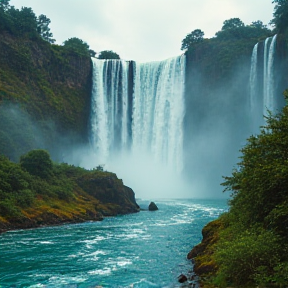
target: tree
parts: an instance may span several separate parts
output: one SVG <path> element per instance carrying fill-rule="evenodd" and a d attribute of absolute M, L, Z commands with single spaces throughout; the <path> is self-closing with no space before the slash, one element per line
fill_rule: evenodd
<path fill-rule="evenodd" d="M 26 7 L 22 7 L 21 10 L 17 9 L 15 9 L 13 5 L 10 9 L 8 9 L 6 13 L 8 17 L 11 21 L 10 25 L 10 29 L 14 34 L 23 36 L 25 35 L 31 38 L 36 37 L 37 37 L 38 33 L 37 32 L 37 18 L 35 14 L 31 8 Z"/>
<path fill-rule="evenodd" d="M 267 27 L 267 25 L 264 25 L 262 21 L 258 20 L 257 21 L 253 21 L 250 25 L 250 27 L 261 29 L 266 29 Z"/>
<path fill-rule="evenodd" d="M 84 56 L 90 57 L 89 45 L 87 43 L 80 39 L 76 37 L 72 37 L 74 38 L 70 38 L 63 43 L 65 48 L 68 50 L 81 55 Z"/>
<path fill-rule="evenodd" d="M 0 10 L 7 11 L 10 7 L 10 3 L 9 5 L 10 0 L 0 0 Z"/>
<path fill-rule="evenodd" d="M 274 15 L 273 13 L 274 18 L 271 20 L 271 24 L 274 24 L 276 27 L 276 31 L 281 32 L 283 32 L 288 26 L 288 1 L 286 0 L 273 0 L 272 4 L 273 3 L 276 4 L 274 8 Z"/>
<path fill-rule="evenodd" d="M 95 57 L 97 53 L 93 50 L 91 49 L 89 49 L 89 52 L 91 57 Z"/>
<path fill-rule="evenodd" d="M 20 157 L 20 166 L 32 175 L 38 176 L 42 178 L 46 178 L 50 176 L 52 173 L 53 163 L 48 152 L 45 150 L 40 149 L 38 150 L 33 150 L 24 155 Z"/>
<path fill-rule="evenodd" d="M 50 31 L 49 25 L 51 22 L 51 20 L 44 15 L 42 13 L 37 19 L 37 30 L 41 37 L 46 41 L 50 43 L 54 43 L 55 41 L 56 40 L 52 38 L 53 36 L 53 35 Z"/>
<path fill-rule="evenodd" d="M 230 29 L 234 29 L 236 28 L 243 27 L 245 26 L 243 22 L 238 18 L 232 18 L 228 20 L 226 20 L 223 22 L 222 31 Z"/>
<path fill-rule="evenodd" d="M 186 50 L 192 45 L 196 43 L 199 43 L 203 41 L 204 39 L 204 32 L 198 28 L 187 35 L 182 41 L 181 51 L 182 50 Z"/>
<path fill-rule="evenodd" d="M 103 50 L 105 51 L 101 51 L 99 54 L 98 59 L 120 59 L 120 56 L 116 53 L 111 50 Z"/>

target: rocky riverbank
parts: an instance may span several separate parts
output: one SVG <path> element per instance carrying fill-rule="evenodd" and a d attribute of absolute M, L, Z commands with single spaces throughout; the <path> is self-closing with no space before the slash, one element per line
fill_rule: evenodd
<path fill-rule="evenodd" d="M 212 256 L 215 250 L 215 245 L 219 238 L 218 234 L 221 229 L 223 223 L 218 219 L 208 223 L 202 230 L 202 236 L 203 236 L 202 240 L 198 245 L 194 246 L 192 250 L 187 254 L 187 259 L 192 260 L 193 266 L 193 272 L 198 276 L 194 276 L 197 280 L 199 287 L 209 287 L 207 286 L 201 286 L 207 279 L 217 271 L 217 266 L 214 261 Z"/>

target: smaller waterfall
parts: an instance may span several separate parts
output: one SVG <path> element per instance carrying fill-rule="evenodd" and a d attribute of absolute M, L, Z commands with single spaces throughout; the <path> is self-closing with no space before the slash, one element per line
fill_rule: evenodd
<path fill-rule="evenodd" d="M 269 37 L 264 41 L 264 45 L 258 43 L 254 46 L 251 58 L 250 79 L 250 110 L 252 121 L 253 130 L 257 129 L 258 130 L 260 126 L 264 124 L 263 114 L 264 116 L 268 116 L 268 111 L 275 113 L 277 108 L 277 104 L 275 92 L 275 79 L 274 73 L 275 67 L 275 55 L 277 35 L 272 36 L 274 37 Z"/>
<path fill-rule="evenodd" d="M 267 110 L 272 112 L 273 113 L 275 112 L 276 108 L 275 102 L 274 87 L 274 61 L 276 44 L 277 34 L 272 37 L 274 38 L 270 37 L 265 40 L 264 51 L 264 72 L 263 89 L 264 93 L 263 100 L 263 114 L 267 116 Z"/>
<path fill-rule="evenodd" d="M 251 59 L 250 78 L 250 110 L 254 112 L 257 106 L 257 76 L 258 52 L 258 48 L 259 44 L 258 43 L 254 46 Z"/>

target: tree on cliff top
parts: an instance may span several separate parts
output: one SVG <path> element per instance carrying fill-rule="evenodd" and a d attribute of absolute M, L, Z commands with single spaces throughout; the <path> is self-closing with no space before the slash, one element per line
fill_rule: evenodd
<path fill-rule="evenodd" d="M 10 0 L 0 0 L 0 10 L 6 11 L 7 10 L 10 8 L 10 3 L 9 5 Z"/>
<path fill-rule="evenodd" d="M 70 38 L 63 43 L 65 48 L 70 51 L 82 55 L 80 56 L 85 56 L 90 57 L 90 56 L 94 57 L 96 53 L 93 50 L 89 49 L 89 45 L 87 43 L 80 39 L 76 37 L 71 37 L 73 38 Z"/>
<path fill-rule="evenodd" d="M 196 44 L 202 42 L 204 39 L 204 32 L 198 28 L 187 35 L 182 41 L 181 51 L 182 50 L 186 50 L 194 44 Z"/>
<path fill-rule="evenodd" d="M 226 20 L 223 22 L 222 31 L 230 29 L 234 29 L 236 28 L 243 27 L 246 25 L 238 18 L 233 18 Z"/>
<path fill-rule="evenodd" d="M 276 4 L 274 10 L 274 15 L 273 13 L 274 18 L 271 20 L 271 24 L 274 24 L 276 27 L 276 31 L 279 32 L 283 32 L 288 26 L 288 1 L 286 0 L 274 0 L 272 3 Z"/>
<path fill-rule="evenodd" d="M 101 51 L 99 54 L 98 59 L 120 59 L 120 56 L 116 53 L 111 50 L 103 50 L 105 51 Z"/>
<path fill-rule="evenodd" d="M 52 38 L 53 36 L 53 35 L 50 31 L 49 25 L 51 22 L 51 20 L 44 15 L 42 13 L 37 19 L 37 30 L 40 35 L 44 40 L 49 42 L 50 43 L 54 43 L 55 41 L 56 40 Z"/>

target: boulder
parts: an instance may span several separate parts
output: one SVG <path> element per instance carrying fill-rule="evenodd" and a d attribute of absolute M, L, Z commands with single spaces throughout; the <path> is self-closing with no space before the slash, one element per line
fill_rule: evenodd
<path fill-rule="evenodd" d="M 157 205 L 153 202 L 151 202 L 148 207 L 149 212 L 150 211 L 154 211 L 158 210 L 158 209 Z"/>
<path fill-rule="evenodd" d="M 183 283 L 187 281 L 188 280 L 186 276 L 184 274 L 180 274 L 178 277 L 178 281 L 179 283 Z"/>

